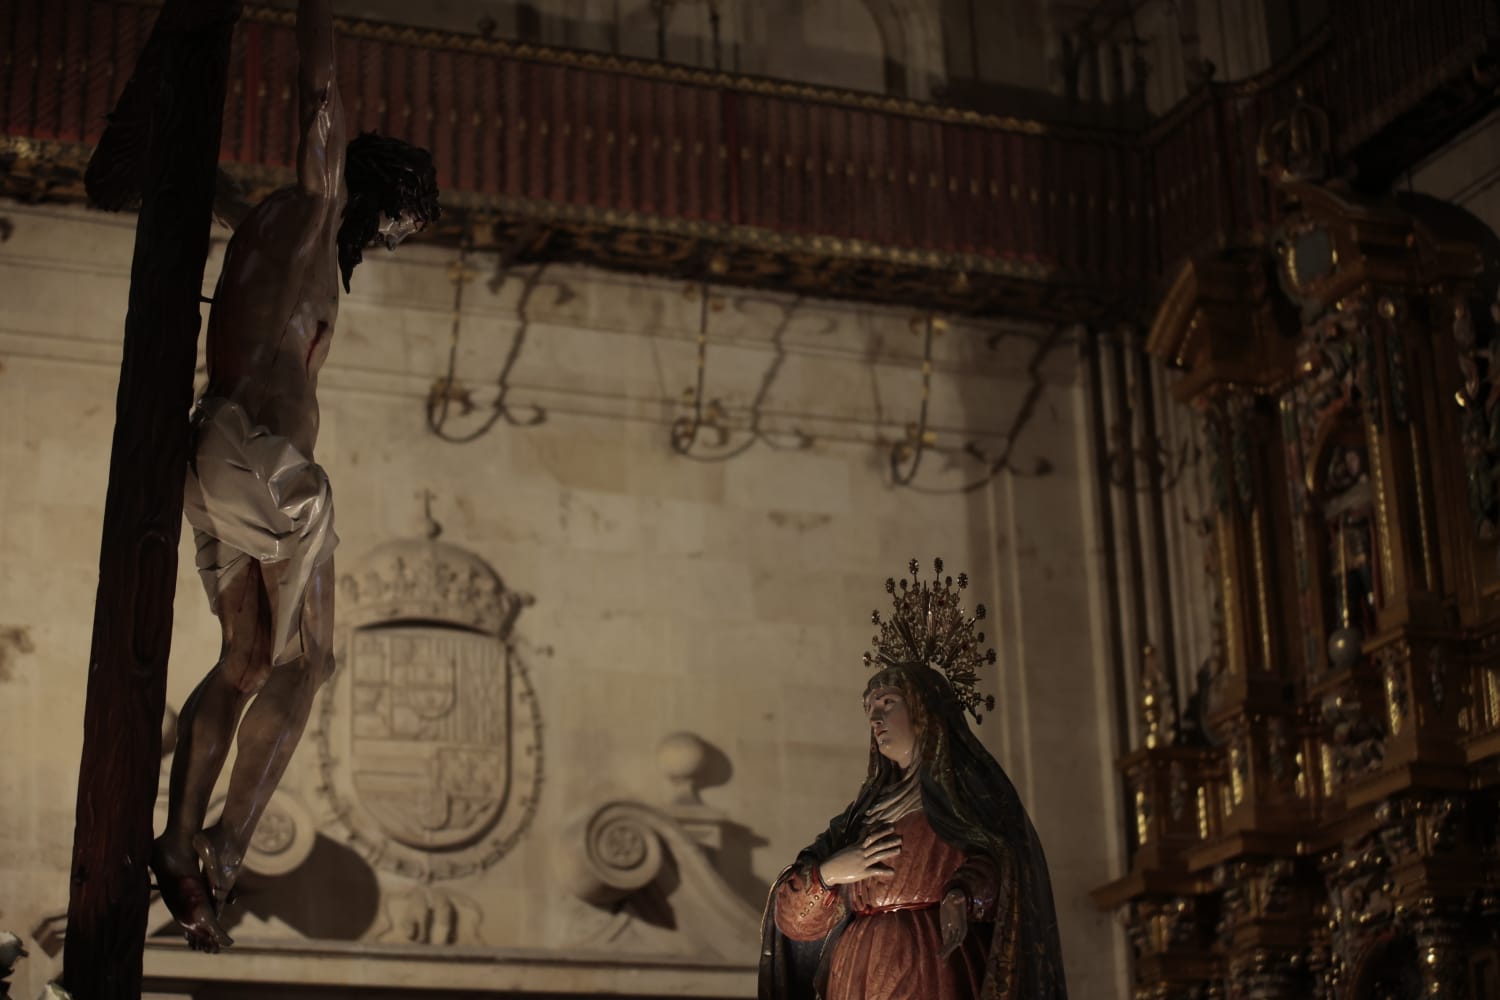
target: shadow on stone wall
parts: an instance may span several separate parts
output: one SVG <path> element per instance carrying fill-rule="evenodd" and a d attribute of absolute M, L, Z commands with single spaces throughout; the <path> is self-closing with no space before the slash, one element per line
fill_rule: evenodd
<path fill-rule="evenodd" d="M 720 845 L 715 853 L 715 867 L 725 881 L 741 899 L 758 910 L 764 906 L 768 889 L 764 881 L 753 872 L 751 860 L 753 850 L 767 845 L 769 841 L 746 826 L 729 820 L 720 820 Z M 727 785 L 733 776 L 733 765 L 726 753 L 711 742 L 703 740 L 704 759 L 697 773 L 697 788 L 701 790 Z"/>
<path fill-rule="evenodd" d="M 751 865 L 752 851 L 770 844 L 767 839 L 758 835 L 748 827 L 735 823 L 726 823 L 723 832 L 723 841 L 718 858 L 718 867 L 725 880 L 740 898 L 757 908 L 765 906 L 769 886 L 753 872 Z"/>
<path fill-rule="evenodd" d="M 288 875 L 277 877 L 247 875 L 242 884 L 237 905 L 229 908 L 226 928 L 232 936 L 247 916 L 283 922 L 308 939 L 354 941 L 362 938 L 370 931 L 379 913 L 381 896 L 375 873 L 359 853 L 320 834 L 306 862 Z"/>

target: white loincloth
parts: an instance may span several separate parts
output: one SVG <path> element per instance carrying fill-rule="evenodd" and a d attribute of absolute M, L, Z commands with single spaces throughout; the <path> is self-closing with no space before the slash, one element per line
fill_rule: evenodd
<path fill-rule="evenodd" d="M 196 533 L 198 570 L 214 613 L 219 613 L 219 596 L 237 576 L 247 570 L 251 558 L 262 564 L 283 562 L 287 565 L 270 597 L 273 665 L 297 659 L 303 652 L 300 624 L 305 591 L 314 569 L 331 556 L 339 540 L 334 532 L 331 487 L 323 468 L 310 461 L 286 439 L 254 424 L 239 404 L 221 397 L 202 397 L 192 416 L 192 454 L 185 486 L 184 514 Z"/>

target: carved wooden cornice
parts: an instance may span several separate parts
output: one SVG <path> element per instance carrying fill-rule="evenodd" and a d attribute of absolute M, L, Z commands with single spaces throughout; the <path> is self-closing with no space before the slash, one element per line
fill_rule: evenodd
<path fill-rule="evenodd" d="M 1278 275 L 1285 291 L 1309 313 L 1336 309 L 1341 301 L 1366 289 L 1421 291 L 1436 285 L 1477 282 L 1485 270 L 1484 247 L 1473 239 L 1465 239 L 1430 224 L 1421 214 L 1391 198 L 1363 199 L 1341 184 L 1293 183 L 1282 189 L 1289 207 L 1269 241 L 1278 257 Z M 1326 272 L 1303 280 L 1298 275 L 1298 241 L 1313 235 L 1326 245 L 1330 257 Z"/>
<path fill-rule="evenodd" d="M 1213 386 L 1241 388 L 1258 391 L 1268 390 L 1289 377 L 1295 360 L 1292 340 L 1282 334 L 1263 253 L 1241 252 L 1190 259 L 1182 267 L 1162 301 L 1148 335 L 1146 349 L 1169 366 L 1187 371 L 1189 375 L 1175 384 L 1174 392 L 1181 401 L 1194 398 Z"/>
<path fill-rule="evenodd" d="M 473 250 L 512 249 L 520 239 L 525 244 L 514 256 L 514 263 L 567 262 L 676 279 L 696 280 L 908 307 L 919 305 L 959 313 L 1021 316 L 1048 322 L 1103 322 L 1122 315 L 1143 315 L 1149 306 L 1143 290 L 1057 280 L 1053 269 L 1030 261 L 887 246 L 868 241 L 792 233 L 759 227 L 703 222 L 643 213 L 461 191 L 443 195 L 445 215 L 422 239 L 455 246 L 466 240 Z M 0 194 L 26 201 L 84 202 L 83 173 L 91 148 L 83 144 L 0 136 Z M 225 165 L 223 169 L 253 199 L 292 180 L 290 169 Z"/>

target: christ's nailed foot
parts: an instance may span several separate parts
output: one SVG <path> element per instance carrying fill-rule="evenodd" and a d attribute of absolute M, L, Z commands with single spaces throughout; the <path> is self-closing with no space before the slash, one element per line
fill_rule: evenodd
<path fill-rule="evenodd" d="M 213 952 L 232 945 L 233 941 L 219 924 L 213 899 L 207 882 L 199 870 L 196 859 L 190 852 L 186 857 L 167 849 L 159 839 L 153 849 L 152 864 L 164 902 L 183 931 L 189 946 L 194 950 Z"/>
<path fill-rule="evenodd" d="M 232 901 L 233 889 L 240 867 L 240 858 L 229 849 L 223 826 L 216 825 L 194 835 L 192 839 L 192 846 L 202 867 L 202 873 L 213 895 L 216 913 L 222 912 L 223 907 Z"/>

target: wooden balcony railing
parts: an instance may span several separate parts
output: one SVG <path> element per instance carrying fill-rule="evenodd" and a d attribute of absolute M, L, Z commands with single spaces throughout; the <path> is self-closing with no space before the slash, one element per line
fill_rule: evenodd
<path fill-rule="evenodd" d="M 1298 86 L 1331 113 L 1341 153 L 1349 154 L 1391 119 L 1467 67 L 1500 29 L 1492 0 L 1349 0 L 1337 4 L 1331 27 L 1288 65 L 1259 80 L 1205 88 L 1145 134 L 1072 129 L 776 82 L 354 21 L 340 22 L 339 67 L 346 106 L 357 127 L 400 136 L 433 149 L 446 204 L 505 219 L 543 220 L 573 232 L 559 247 L 604 261 L 639 250 L 640 239 L 590 251 L 600 232 L 656 235 L 647 265 L 681 273 L 719 255 L 715 270 L 734 281 L 770 277 L 832 293 L 935 301 L 960 308 L 1090 319 L 1146 307 L 1152 290 L 1188 254 L 1250 237 L 1272 220 L 1273 206 L 1254 165 L 1254 147 L 1263 124 L 1289 109 Z M 80 168 L 150 29 L 156 9 L 124 0 L 10 0 L 0 12 L 0 127 L 13 161 L 24 153 Z M 252 7 L 236 36 L 221 158 L 245 175 L 271 183 L 287 176 L 296 144 L 295 50 L 290 13 Z"/>
<path fill-rule="evenodd" d="M 1448 119 L 1430 121 L 1432 129 L 1409 148 L 1401 148 L 1397 136 L 1381 135 L 1404 114 L 1420 109 L 1424 100 L 1453 81 L 1462 81 L 1500 38 L 1500 7 L 1489 0 L 1335 0 L 1327 26 L 1285 64 L 1246 82 L 1206 87 L 1156 125 L 1146 135 L 1156 189 L 1152 202 L 1159 219 L 1153 274 L 1165 276 L 1186 257 L 1220 244 L 1252 241 L 1275 220 L 1276 203 L 1257 168 L 1254 153 L 1264 126 L 1288 113 L 1300 93 L 1330 115 L 1335 154 L 1359 167 L 1380 165 L 1381 175 L 1361 178 L 1368 187 L 1377 190 L 1391 181 L 1390 164 L 1412 165 L 1444 131 L 1469 123 L 1484 105 L 1460 109 Z"/>

